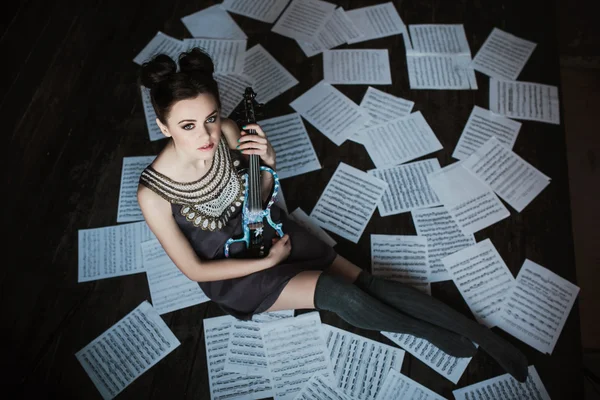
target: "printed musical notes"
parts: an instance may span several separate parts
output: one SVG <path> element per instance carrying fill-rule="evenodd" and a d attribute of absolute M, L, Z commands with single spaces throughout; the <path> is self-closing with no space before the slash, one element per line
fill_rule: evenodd
<path fill-rule="evenodd" d="M 259 44 L 257 44 L 246 52 L 243 73 L 253 79 L 255 83 L 254 91 L 256 92 L 256 101 L 260 103 L 266 103 L 278 96 L 292 87 L 298 84 L 298 80 L 290 73 L 270 54 Z"/>
<path fill-rule="evenodd" d="M 354 39 L 348 41 L 349 44 L 405 33 L 406 28 L 393 3 L 394 2 L 390 2 L 346 11 L 348 16 L 363 35 Z"/>
<path fill-rule="evenodd" d="M 282 35 L 299 41 L 310 42 L 317 36 L 331 17 L 335 9 L 335 4 L 318 0 L 292 0 L 291 4 L 288 6 L 272 28 L 272 31 Z"/>
<path fill-rule="evenodd" d="M 392 83 L 388 50 L 362 49 L 356 50 L 324 50 L 323 57 L 324 81 L 331 84 L 371 84 L 386 85 Z"/>
<path fill-rule="evenodd" d="M 215 73 L 226 74 L 240 74 L 243 72 L 246 53 L 246 49 L 247 39 L 225 39 L 203 38 L 186 38 L 183 41 L 185 47 L 188 51 L 195 47 L 198 47 L 207 53 L 213 61 Z"/>
<path fill-rule="evenodd" d="M 391 369 L 387 375 L 380 391 L 379 391 L 375 400 L 403 399 L 410 400 L 442 400 L 446 399 L 415 381 L 397 371 Z"/>
<path fill-rule="evenodd" d="M 156 156 L 141 156 L 137 157 L 124 157 L 123 159 L 117 216 L 117 223 L 139 221 L 144 219 L 137 200 L 137 192 L 140 176 L 142 172 L 148 165 L 152 163 Z"/>
<path fill-rule="evenodd" d="M 143 49 L 138 54 L 133 61 L 139 65 L 141 65 L 145 62 L 150 61 L 155 56 L 159 54 L 165 54 L 169 56 L 174 60 L 177 60 L 181 52 L 185 51 L 185 47 L 183 42 L 159 31 Z"/>

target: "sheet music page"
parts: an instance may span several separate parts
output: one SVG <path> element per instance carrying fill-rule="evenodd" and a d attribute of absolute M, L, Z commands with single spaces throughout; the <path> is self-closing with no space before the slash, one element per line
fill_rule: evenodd
<path fill-rule="evenodd" d="M 219 93 L 221 104 L 221 117 L 228 117 L 243 99 L 246 87 L 254 87 L 254 81 L 251 77 L 243 75 L 227 74 L 214 74 L 213 76 L 218 86 Z"/>
<path fill-rule="evenodd" d="M 549 270 L 532 261 L 526 259 L 518 274 L 515 284 L 507 296 L 502 310 L 499 315 L 499 327 L 513 336 L 546 354 L 551 354 L 579 292 L 580 288 Z"/>
<path fill-rule="evenodd" d="M 248 39 L 243 30 L 239 27 L 235 21 L 218 3 L 207 8 L 181 18 L 182 22 L 193 37 L 231 39 Z"/>
<path fill-rule="evenodd" d="M 255 82 L 256 101 L 260 103 L 266 103 L 298 84 L 298 80 L 290 73 L 270 54 L 260 44 L 259 43 L 247 51 L 245 61 L 244 74 L 250 76 Z"/>
<path fill-rule="evenodd" d="M 473 68 L 493 78 L 505 79 L 512 81 L 516 80 L 537 45 L 532 42 L 518 37 L 497 28 L 494 28 L 482 46 L 477 53 L 473 60 Z"/>
<path fill-rule="evenodd" d="M 246 49 L 247 39 L 224 39 L 202 38 L 187 38 L 183 40 L 185 48 L 188 51 L 195 47 L 198 47 L 207 53 L 211 58 L 214 64 L 214 71 L 218 74 L 242 74 L 244 69 L 246 53 Z"/>
<path fill-rule="evenodd" d="M 271 380 L 270 376 L 259 375 L 255 376 L 245 375 L 234 373 L 224 371 L 231 328 L 236 319 L 229 315 L 218 317 L 203 319 L 204 334 L 208 371 L 211 400 L 251 400 L 260 399 L 273 396 Z"/>
<path fill-rule="evenodd" d="M 513 286 L 515 279 L 492 243 L 488 238 L 471 246 L 449 255 L 441 260 L 446 268 L 477 321 L 491 329 L 499 323 L 498 317 L 509 289 Z"/>
<path fill-rule="evenodd" d="M 348 45 L 360 42 L 404 33 L 406 28 L 392 1 L 384 3 L 346 11 L 349 18 L 353 21 L 355 25 L 363 34 L 362 36 L 348 41 Z"/>
<path fill-rule="evenodd" d="M 98 228 L 82 229 L 78 230 L 78 282 L 83 282 L 144 272 L 141 250 L 141 242 L 156 238 L 150 230 L 145 221 L 141 221 L 125 224 Z"/>
<path fill-rule="evenodd" d="M 340 162 L 336 170 L 312 211 L 310 215 L 321 227 L 337 234 L 355 243 L 358 242 L 375 209 L 388 185 L 383 181 L 344 163 Z"/>
<path fill-rule="evenodd" d="M 443 147 L 426 121 L 420 111 L 418 111 L 407 116 L 398 118 L 393 120 L 368 129 L 363 133 L 364 145 L 377 169 L 390 167 L 407 162 L 425 155 L 441 150 Z"/>
<path fill-rule="evenodd" d="M 151 40 L 140 52 L 133 60 L 136 63 L 141 66 L 144 62 L 149 61 L 157 54 L 165 54 L 176 60 L 177 60 L 181 52 L 185 51 L 185 47 L 183 42 L 159 31 Z"/>
<path fill-rule="evenodd" d="M 381 389 L 374 400 L 404 399 L 407 400 L 444 400 L 446 399 L 415 381 L 395 370 L 390 370 L 386 377 Z"/>
<path fill-rule="evenodd" d="M 426 340 L 410 335 L 391 332 L 386 332 L 382 331 L 381 334 L 388 338 L 428 366 L 445 378 L 456 384 L 459 380 L 472 358 L 460 358 L 454 357 L 444 352 Z"/>
<path fill-rule="evenodd" d="M 291 4 L 285 10 L 281 16 L 274 25 L 271 30 L 276 33 L 294 39 L 298 41 L 309 42 L 313 41 L 314 39 L 332 16 L 336 7 L 334 4 L 319 0 L 292 0 Z"/>
<path fill-rule="evenodd" d="M 558 88 L 554 86 L 528 82 L 504 81 L 491 78 L 489 92 L 489 107 L 491 111 L 511 118 L 525 120 L 531 120 L 560 125 L 559 101 Z"/>
<path fill-rule="evenodd" d="M 400 372 L 405 354 L 403 350 L 372 340 L 327 324 L 322 324 L 323 330 L 334 373 L 334 379 L 341 390 L 352 399 L 365 400 L 374 398 L 382 385 L 386 374 L 391 368 Z"/>
<path fill-rule="evenodd" d="M 244 0 L 224 0 L 221 5 L 221 7 L 230 12 L 265 22 L 270 23 L 274 23 L 289 2 L 289 0 L 254 0 L 250 1 Z"/>
<path fill-rule="evenodd" d="M 339 146 L 347 139 L 359 131 L 370 118 L 367 112 L 362 109 L 355 103 L 331 85 L 323 81 L 321 81 L 292 102 L 290 106 L 307 120 L 329 139 Z"/>
<path fill-rule="evenodd" d="M 337 243 L 334 239 L 329 236 L 322 228 L 318 226 L 317 222 L 311 217 L 305 213 L 302 209 L 298 208 L 294 211 L 288 215 L 288 218 L 299 224 L 312 234 L 320 239 L 333 248 Z"/>
<path fill-rule="evenodd" d="M 142 99 L 142 103 L 144 111 L 146 123 L 148 129 L 149 137 L 150 141 L 154 141 L 167 138 L 162 132 L 156 122 L 157 117 L 151 102 L 150 93 L 150 89 L 140 85 L 140 90 Z"/>
<path fill-rule="evenodd" d="M 375 49 L 353 49 L 345 50 L 325 50 L 323 53 L 323 59 L 324 81 L 331 84 L 367 84 L 392 85 L 389 57 L 388 49 L 377 50 Z"/>
<path fill-rule="evenodd" d="M 474 233 L 508 217 L 510 213 L 502 203 L 486 184 L 466 169 L 460 160 L 428 175 L 428 182 L 458 225 L 466 233 Z"/>
<path fill-rule="evenodd" d="M 471 113 L 455 149 L 452 155 L 453 158 L 461 160 L 465 159 L 482 146 L 490 137 L 495 137 L 504 145 L 511 150 L 516 140 L 522 124 L 521 123 L 484 109 L 475 105 Z"/>
<path fill-rule="evenodd" d="M 75 354 L 76 357 L 104 399 L 112 399 L 136 379 L 178 347 L 180 343 L 159 315 L 148 302 L 144 301 L 137 307 L 102 334 Z"/>
<path fill-rule="evenodd" d="M 292 399 L 299 393 L 314 374 L 323 373 L 327 379 L 333 380 L 333 371 L 322 331 L 320 318 L 318 312 L 311 312 L 292 318 L 287 318 L 279 321 L 262 324 L 261 331 L 266 348 L 269 370 L 272 377 L 273 387 L 273 396 L 275 400 L 285 400 Z"/>
<path fill-rule="evenodd" d="M 156 156 L 138 156 L 134 157 L 124 157 L 123 159 L 117 216 L 117 223 L 139 221 L 144 219 L 137 198 L 137 192 L 140 176 L 142 172 L 148 165 L 152 163 Z"/>
<path fill-rule="evenodd" d="M 265 323 L 269 322 L 278 321 L 285 318 L 294 317 L 295 310 L 292 309 L 288 310 L 284 310 L 268 312 L 264 312 L 257 314 L 253 314 L 251 321 L 259 323 Z"/>
<path fill-rule="evenodd" d="M 172 261 L 166 253 L 157 239 L 155 239 L 141 243 L 143 258 L 143 263 L 147 277 L 153 306 L 160 315 L 206 302 L 210 300 L 204 293 L 197 282 L 193 281 L 186 277 Z"/>
<path fill-rule="evenodd" d="M 430 268 L 428 258 L 428 253 L 427 238 L 423 236 L 391 235 L 371 234 L 371 270 L 373 275 L 401 282 L 414 287 L 431 295 L 429 282 Z"/>
<path fill-rule="evenodd" d="M 412 43 L 412 49 L 407 49 L 407 54 L 446 54 L 450 55 L 454 54 L 471 55 L 469 44 L 467 40 L 463 24 L 416 24 L 408 26 Z"/>
<path fill-rule="evenodd" d="M 415 210 L 411 211 L 412 219 L 418 235 L 427 237 L 428 241 L 428 257 L 431 271 L 429 277 L 429 282 L 435 282 L 449 280 L 453 279 L 441 261 L 441 259 L 460 250 L 476 243 L 473 235 L 464 233 L 459 227 L 445 207 L 436 207 L 427 209 Z"/>
<path fill-rule="evenodd" d="M 511 150 L 502 145 L 495 137 L 491 137 L 487 142 L 463 162 L 463 166 L 492 188 L 500 197 L 520 212 L 550 183 L 550 179 Z"/>
<path fill-rule="evenodd" d="M 259 121 L 258 123 L 267 135 L 270 142 L 277 155 L 277 172 L 279 179 L 283 179 L 321 169 L 322 167 L 316 153 L 301 117 L 298 113 L 294 113 Z"/>
<path fill-rule="evenodd" d="M 313 38 L 311 42 L 296 41 L 307 57 L 311 57 L 322 52 L 324 50 L 334 48 L 345 43 L 349 40 L 360 37 L 362 34 L 346 14 L 342 7 L 338 7 L 334 12 L 322 30 L 318 34 L 316 38 Z"/>
<path fill-rule="evenodd" d="M 545 388 L 534 366 L 532 365 L 528 367 L 529 375 L 525 383 L 520 383 L 508 373 L 497 377 L 473 384 L 463 388 L 455 390 L 452 392 L 456 400 L 496 400 L 517 399 L 550 400 L 550 397 Z"/>
<path fill-rule="evenodd" d="M 353 400 L 345 394 L 322 374 L 315 374 L 310 379 L 299 394 L 293 400 L 321 400 L 325 399 L 330 400 Z"/>
<path fill-rule="evenodd" d="M 431 188 L 427 180 L 427 175 L 441 168 L 437 159 L 433 158 L 388 168 L 376 169 L 367 170 L 367 173 L 388 183 L 388 189 L 386 190 L 378 207 L 380 216 L 388 216 L 419 209 L 441 205 L 441 202 L 435 193 Z"/>
<path fill-rule="evenodd" d="M 429 89 L 442 90 L 449 89 L 474 90 L 478 89 L 474 70 L 470 67 L 471 57 L 464 55 L 417 55 L 407 54 L 407 64 L 410 88 L 413 89 Z"/>

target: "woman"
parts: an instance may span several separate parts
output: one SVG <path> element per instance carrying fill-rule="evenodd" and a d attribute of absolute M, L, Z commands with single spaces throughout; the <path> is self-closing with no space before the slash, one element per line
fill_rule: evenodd
<path fill-rule="evenodd" d="M 502 367 L 520 381 L 525 381 L 527 374 L 527 361 L 521 352 L 488 329 L 433 298 L 400 283 L 372 276 L 339 255 L 335 251 L 288 218 L 275 204 L 272 208 L 272 218 L 283 223 L 284 236 L 277 240 L 269 226 L 265 226 L 265 237 L 273 243 L 267 256 L 261 259 L 242 259 L 243 245 L 232 245 L 230 258 L 224 258 L 224 243 L 231 237 L 238 237 L 242 233 L 241 214 L 243 199 L 243 183 L 236 167 L 243 165 L 247 156 L 252 154 L 259 155 L 262 163 L 276 170 L 276 155 L 260 125 L 252 124 L 243 128 L 256 130 L 259 135 L 248 135 L 233 122 L 219 115 L 220 103 L 217 85 L 212 76 L 214 68 L 210 57 L 197 48 L 179 56 L 179 73 L 176 63 L 167 55 L 159 55 L 142 66 L 140 83 L 151 89 L 151 98 L 161 132 L 170 139 L 155 160 L 142 174 L 138 191 L 138 200 L 146 221 L 171 259 L 188 278 L 198 282 L 205 293 L 226 312 L 240 319 L 250 319 L 255 313 L 291 309 L 315 309 L 333 311 L 350 324 L 365 329 L 406 333 L 428 340 L 447 353 L 461 357 L 472 357 L 476 351 L 475 342 L 497 360 Z M 263 201 L 267 200 L 273 184 L 271 176 L 265 173 L 262 180 Z"/>

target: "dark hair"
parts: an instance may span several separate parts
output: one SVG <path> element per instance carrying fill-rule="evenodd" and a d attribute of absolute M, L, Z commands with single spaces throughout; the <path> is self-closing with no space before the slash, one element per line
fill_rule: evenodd
<path fill-rule="evenodd" d="M 159 120 L 166 125 L 166 121 L 173 105 L 180 100 L 191 99 L 203 93 L 210 93 L 216 101 L 220 110 L 221 106 L 217 83 L 213 77 L 214 67 L 212 60 L 208 54 L 196 47 L 187 52 L 181 53 L 178 60 L 181 71 L 177 71 L 177 65 L 172 58 L 164 54 L 157 55 L 142 65 L 140 76 L 140 83 L 150 89 L 150 96 L 154 110 Z"/>

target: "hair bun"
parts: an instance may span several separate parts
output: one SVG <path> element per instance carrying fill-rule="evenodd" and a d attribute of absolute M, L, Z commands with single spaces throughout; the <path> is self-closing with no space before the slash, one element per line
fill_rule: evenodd
<path fill-rule="evenodd" d="M 167 79 L 175 73 L 177 69 L 177 65 L 172 58 L 164 54 L 159 54 L 150 61 L 143 63 L 140 77 L 142 85 L 151 89 L 157 86 L 161 82 Z"/>
<path fill-rule="evenodd" d="M 182 72 L 196 72 L 201 73 L 207 75 L 211 77 L 214 72 L 214 65 L 212 60 L 210 56 L 204 51 L 197 47 L 195 47 L 189 51 L 181 54 L 179 58 L 179 65 Z"/>

